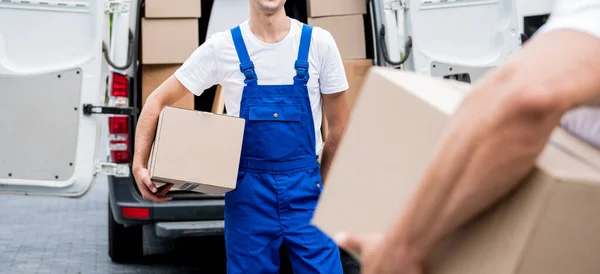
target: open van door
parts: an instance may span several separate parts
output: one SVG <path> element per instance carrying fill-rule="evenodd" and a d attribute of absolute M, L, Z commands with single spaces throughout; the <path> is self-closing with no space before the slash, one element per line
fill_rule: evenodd
<path fill-rule="evenodd" d="M 503 63 L 521 47 L 521 40 L 518 19 L 516 0 L 373 0 L 371 7 L 374 11 L 372 20 L 375 24 L 378 65 L 397 67 L 402 64 L 405 69 L 428 75 L 452 79 L 473 84 L 489 70 Z M 395 34 L 401 37 L 392 39 Z"/>
<path fill-rule="evenodd" d="M 0 116 L 0 192 L 56 195 L 75 197 L 83 195 L 92 185 L 96 171 L 96 156 L 102 116 L 92 115 L 93 109 L 104 104 L 108 75 L 108 68 L 102 54 L 102 46 L 109 36 L 109 23 L 107 9 L 112 6 L 107 1 L 89 0 L 28 0 L 1 0 L 0 5 Z"/>

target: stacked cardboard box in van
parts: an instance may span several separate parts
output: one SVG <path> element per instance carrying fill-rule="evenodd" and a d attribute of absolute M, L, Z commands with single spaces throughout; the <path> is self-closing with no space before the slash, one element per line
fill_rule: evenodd
<path fill-rule="evenodd" d="M 314 26 L 320 27 L 329 31 L 333 36 L 339 49 L 343 59 L 365 59 L 366 57 L 364 18 L 366 11 L 367 4 L 365 0 L 308 0 L 308 24 Z"/>
<path fill-rule="evenodd" d="M 313 26 L 322 28 L 330 32 L 335 40 L 344 63 L 346 74 L 350 87 L 348 91 L 349 105 L 353 106 L 355 99 L 362 84 L 365 74 L 372 65 L 372 59 L 367 59 L 364 20 L 367 9 L 367 2 L 364 0 L 307 0 L 308 16 L 308 24 Z M 324 141 L 328 133 L 328 127 L 325 115 L 323 115 L 323 124 L 322 128 Z"/>
<path fill-rule="evenodd" d="M 142 63 L 142 106 L 146 99 L 155 89 L 178 69 L 181 65 L 193 52 L 199 46 L 198 19 L 201 15 L 201 0 L 145 0 L 145 14 L 141 26 L 141 54 L 140 58 Z M 194 94 L 188 94 L 173 106 L 183 108 L 194 109 Z"/>

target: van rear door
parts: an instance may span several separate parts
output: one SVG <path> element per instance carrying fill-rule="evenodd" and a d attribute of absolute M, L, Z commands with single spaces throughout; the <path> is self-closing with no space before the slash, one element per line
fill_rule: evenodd
<path fill-rule="evenodd" d="M 502 64 L 521 47 L 521 38 L 519 30 L 516 0 L 388 0 L 381 0 L 372 5 L 377 47 L 377 65 L 398 67 L 401 62 L 405 69 L 423 74 L 471 83 L 478 81 L 487 71 Z"/>
<path fill-rule="evenodd" d="M 84 114 L 84 105 L 104 105 L 108 69 L 102 55 L 102 43 L 108 36 L 108 16 L 104 14 L 105 1 L 89 0 L 0 0 L 0 93 L 3 97 L 0 101 L 0 191 L 9 192 L 71 196 L 80 196 L 90 188 L 94 178 L 97 146 L 102 116 Z"/>

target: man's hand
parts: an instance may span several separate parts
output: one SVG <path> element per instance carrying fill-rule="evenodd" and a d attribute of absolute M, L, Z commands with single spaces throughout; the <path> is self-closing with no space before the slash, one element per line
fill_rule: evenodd
<path fill-rule="evenodd" d="M 411 259 L 407 254 L 401 250 L 401 246 L 396 244 L 392 240 L 384 238 L 381 234 L 355 235 L 340 234 L 335 237 L 337 244 L 342 248 L 361 257 L 361 272 L 367 274 L 386 274 L 390 273 L 399 274 L 425 274 L 424 267 L 419 261 Z"/>
<path fill-rule="evenodd" d="M 144 199 L 159 203 L 169 201 L 173 197 L 165 196 L 171 188 L 173 184 L 168 184 L 159 188 L 157 188 L 151 180 L 149 172 L 146 168 L 139 167 L 134 169 L 133 174 L 137 185 Z"/>
<path fill-rule="evenodd" d="M 174 76 L 171 76 L 154 91 L 148 97 L 138 120 L 135 139 L 135 149 L 133 163 L 133 174 L 140 192 L 145 199 L 150 200 L 157 203 L 169 201 L 172 197 L 165 197 L 166 193 L 171 189 L 172 184 L 168 184 L 157 189 L 155 185 L 151 182 L 149 172 L 146 167 L 148 161 L 155 135 L 158 121 L 161 110 L 166 106 L 171 105 L 179 100 L 189 92 Z"/>

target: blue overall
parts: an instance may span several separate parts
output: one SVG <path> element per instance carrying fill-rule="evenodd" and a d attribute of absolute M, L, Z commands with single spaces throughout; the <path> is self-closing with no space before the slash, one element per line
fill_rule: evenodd
<path fill-rule="evenodd" d="M 240 69 L 246 78 L 241 101 L 240 116 L 246 120 L 239 171 L 236 188 L 225 195 L 225 232 L 228 273 L 279 273 L 280 259 L 279 249 L 283 243 L 287 245 L 292 266 L 295 273 L 325 273 L 332 274 L 343 273 L 338 246 L 333 241 L 318 229 L 310 224 L 322 187 L 319 165 L 315 149 L 315 131 L 307 84 L 309 78 L 308 67 L 308 57 L 313 27 L 303 26 L 298 56 L 295 66 L 297 74 L 292 85 L 258 85 L 255 70 L 247 50 L 239 27 L 232 28 L 231 32 L 240 63 Z"/>

